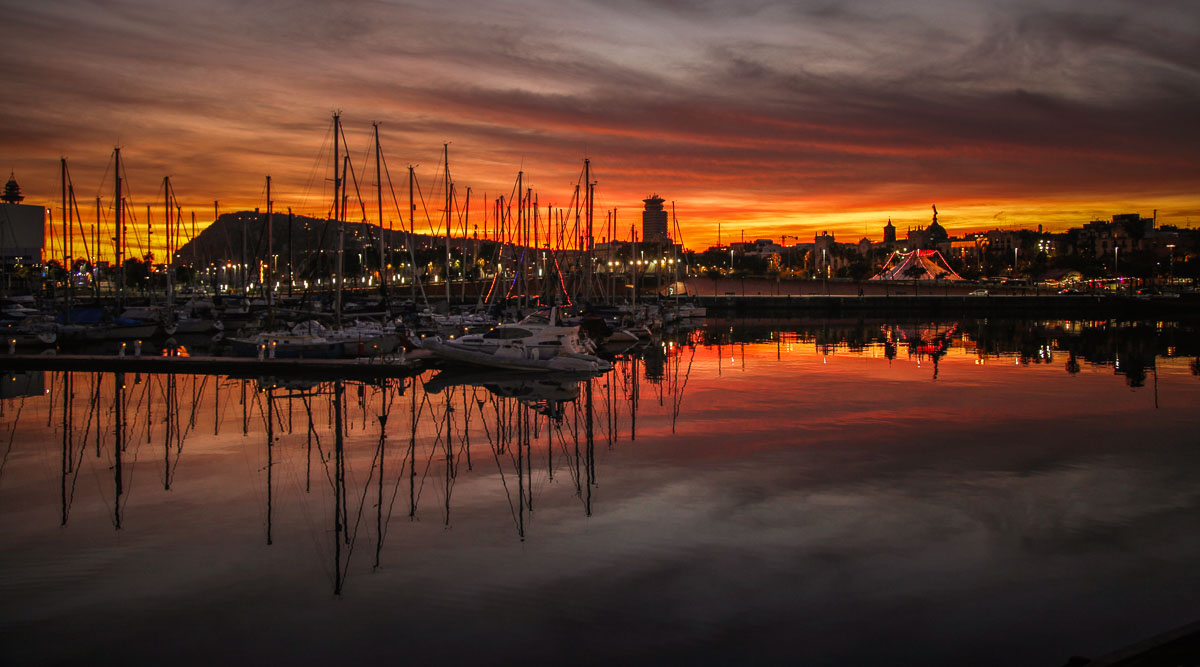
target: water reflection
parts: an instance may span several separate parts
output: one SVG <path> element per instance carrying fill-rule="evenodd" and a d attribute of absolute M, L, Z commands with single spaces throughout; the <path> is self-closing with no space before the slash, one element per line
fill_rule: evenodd
<path fill-rule="evenodd" d="M 341 594 L 355 547 L 374 542 L 374 566 L 378 568 L 388 526 L 405 495 L 409 520 L 417 520 L 423 494 L 431 491 L 441 496 L 436 508 L 444 525 L 451 526 L 455 483 L 462 473 L 471 473 L 482 455 L 493 465 L 513 516 L 515 534 L 523 541 L 535 502 L 535 470 L 553 477 L 564 466 L 586 515 L 591 513 L 592 489 L 597 482 L 594 451 L 598 431 L 609 447 L 621 437 L 614 430 L 636 406 L 637 360 L 625 358 L 611 377 L 574 374 L 540 375 L 445 370 L 376 383 L 291 379 L 109 373 L 38 372 L 6 376 L 11 389 L 2 411 L 9 438 L 4 459 L 27 444 L 45 449 L 52 438 L 60 438 L 60 525 L 68 525 L 81 473 L 91 460 L 90 474 L 98 480 L 105 469 L 112 527 L 122 531 L 135 474 L 145 475 L 149 448 L 160 451 L 159 486 L 168 493 L 193 441 L 209 446 L 237 436 L 261 442 L 253 468 L 263 485 L 264 541 L 273 545 L 277 488 L 281 465 L 302 451 L 305 495 L 326 484 L 329 494 L 316 494 L 330 506 L 321 511 L 329 517 L 334 593 Z M 198 425 L 211 427 L 211 437 L 197 432 Z M 630 418 L 629 437 L 634 437 L 636 421 Z M 0 466 L 0 486 L 4 486 L 6 469 Z M 373 509 L 373 527 L 364 522 Z"/>
<path fill-rule="evenodd" d="M 781 351 L 787 346 L 810 345 L 823 354 L 845 353 L 870 355 L 878 353 L 891 360 L 902 354 L 907 358 L 932 364 L 935 379 L 939 361 L 954 350 L 982 361 L 1012 359 L 1021 364 L 1054 364 L 1056 354 L 1066 354 L 1065 371 L 1077 374 L 1081 362 L 1098 367 L 1110 367 L 1132 387 L 1144 386 L 1158 358 L 1192 357 L 1200 368 L 1200 338 L 1194 325 L 1187 323 L 1105 320 L 1008 320 L 994 319 L 898 322 L 890 320 L 730 320 L 709 322 L 697 339 L 706 346 L 736 346 L 750 343 L 775 345 Z"/>
<path fill-rule="evenodd" d="M 120 537 L 119 550 L 129 558 L 177 543 L 203 554 L 213 541 L 246 569 L 228 574 L 236 586 L 287 569 L 287 587 L 362 600 L 379 588 L 400 597 L 417 581 L 470 581 L 514 544 L 508 564 L 526 558 L 553 582 L 576 576 L 593 595 L 584 606 L 615 596 L 596 581 L 626 582 L 621 604 L 644 602 L 635 591 L 681 596 L 719 620 L 727 609 L 753 611 L 767 600 L 791 622 L 813 617 L 797 599 L 836 615 L 839 602 L 822 597 L 818 580 L 838 592 L 838 577 L 857 572 L 879 582 L 880 610 L 892 578 L 907 580 L 904 596 L 937 597 L 943 571 L 969 580 L 940 546 L 1019 562 L 1012 577 L 1040 568 L 1038 557 L 1094 556 L 1096 535 L 1122 534 L 1141 515 L 1174 526 L 1154 512 L 1187 517 L 1192 500 L 1175 482 L 1189 458 L 1177 437 L 1193 429 L 1200 346 L 1193 328 L 1165 323 L 962 321 L 918 322 L 824 321 L 780 323 L 712 322 L 703 329 L 668 333 L 642 350 L 622 354 L 602 377 L 437 370 L 375 383 L 289 378 L 46 372 L 5 376 L 0 428 L 7 441 L 0 469 L 0 532 L 15 545 L 2 561 L 19 572 L 63 562 L 88 569 L 97 527 Z M 715 578 L 714 593 L 672 590 L 670 581 Z M 32 596 L 51 607 L 71 592 L 47 583 Z M 530 582 L 493 573 L 504 596 Z M 553 607 L 560 590 L 541 590 L 524 600 Z M 1130 445 L 1143 439 L 1166 444 L 1148 453 Z M 794 583 L 799 598 L 777 591 L 780 580 Z M 739 573 L 736 585 L 722 579 L 727 564 Z M 1131 502 L 1092 499 L 1116 492 Z M 1132 540 L 1111 538 L 1124 554 Z M 1048 576 L 1039 572 L 1025 596 Z M 775 574 L 756 589 L 761 571 Z"/>

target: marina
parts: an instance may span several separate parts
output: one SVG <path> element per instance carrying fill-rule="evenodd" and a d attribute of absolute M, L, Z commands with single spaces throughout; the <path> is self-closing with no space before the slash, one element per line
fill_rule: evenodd
<path fill-rule="evenodd" d="M 13 547 L 0 552 L 0 662 L 31 665 L 87 662 L 119 653 L 122 664 L 206 664 L 226 660 L 295 664 L 408 660 L 470 664 L 575 663 L 810 664 L 891 664 L 899 654 L 925 665 L 992 664 L 1129 664 L 1150 656 L 1186 655 L 1195 639 L 1198 545 L 1188 529 L 1200 510 L 1190 479 L 1200 382 L 1200 296 L 1191 280 L 1158 269 L 1140 277 L 1049 280 L 1021 274 L 964 280 L 971 257 L 864 243 L 854 251 L 820 235 L 803 255 L 748 271 L 763 255 L 743 242 L 740 256 L 684 251 L 679 223 L 657 194 L 644 199 L 643 225 L 621 241 L 613 208 L 598 244 L 591 160 L 585 159 L 569 205 L 543 214 L 519 170 L 513 198 L 496 198 L 482 235 L 468 232 L 470 189 L 459 207 L 445 144 L 439 174 L 442 221 L 424 211 L 431 234 L 416 233 L 418 180 L 410 166 L 407 230 L 384 223 L 382 150 L 375 126 L 376 219 L 348 222 L 353 175 L 339 116 L 333 115 L 332 208 L 324 218 L 276 219 L 268 176 L 266 212 L 219 214 L 203 232 L 186 234 L 168 178 L 162 183 L 170 262 L 124 261 L 121 151 L 113 150 L 113 266 L 99 267 L 99 214 L 88 259 L 71 256 L 69 223 L 81 220 L 66 193 L 58 270 L 5 267 L 0 392 L 0 533 Z M 851 276 L 848 252 L 880 260 L 876 277 Z M 94 629 L 73 643 L 54 642 L 61 628 L 84 623 Z"/>
<path fill-rule="evenodd" d="M 1200 135 L 1195 1 L 1120 2 L 554 2 L 106 2 L 62 0 L 6 6 L 0 229 L 0 666 L 438 665 L 1200 667 L 1200 412 Z"/>

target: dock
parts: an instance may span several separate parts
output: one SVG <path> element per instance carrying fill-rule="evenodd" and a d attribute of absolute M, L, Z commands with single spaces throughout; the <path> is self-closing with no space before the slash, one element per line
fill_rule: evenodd
<path fill-rule="evenodd" d="M 1110 318 L 1148 318 L 1195 319 L 1200 316 L 1200 294 L 1141 297 L 1110 295 L 953 295 L 921 294 L 863 295 L 777 295 L 763 294 L 700 296 L 695 301 L 707 308 L 709 317 L 827 317 L 860 316 L 905 317 L 916 315 L 924 317 L 1012 317 L 1105 319 Z"/>
<path fill-rule="evenodd" d="M 62 354 L 20 354 L 0 355 L 0 368 L 9 371 L 136 372 L 145 373 L 206 375 L 299 377 L 317 379 L 344 379 L 377 380 L 412 376 L 424 370 L 431 356 L 426 350 L 415 350 L 398 359 L 367 358 L 349 359 L 265 359 L 238 357 L 198 356 L 161 356 Z"/>

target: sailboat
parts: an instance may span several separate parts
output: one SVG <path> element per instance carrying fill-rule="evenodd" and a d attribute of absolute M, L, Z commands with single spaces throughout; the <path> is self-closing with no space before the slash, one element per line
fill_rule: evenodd
<path fill-rule="evenodd" d="M 334 310 L 335 326 L 330 328 L 315 320 L 302 322 L 290 328 L 280 328 L 245 336 L 229 338 L 234 354 L 241 356 L 254 356 L 260 354 L 273 357 L 332 358 L 366 356 L 379 356 L 392 353 L 400 344 L 402 336 L 396 325 L 357 321 L 348 326 L 342 324 L 343 306 L 345 226 L 345 195 L 347 160 L 340 165 L 341 126 L 339 114 L 334 114 L 334 196 L 333 217 L 338 227 L 337 276 L 335 280 L 336 289 Z M 269 176 L 267 181 L 268 203 L 268 248 L 272 247 L 271 234 L 272 203 L 269 199 L 271 182 Z M 269 313 L 273 314 L 272 281 L 268 275 L 264 289 Z M 380 228 L 382 238 L 382 213 Z"/>

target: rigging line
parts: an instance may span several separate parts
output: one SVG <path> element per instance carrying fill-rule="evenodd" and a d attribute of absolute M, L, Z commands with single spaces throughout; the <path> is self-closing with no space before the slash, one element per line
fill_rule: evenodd
<path fill-rule="evenodd" d="M 411 228 L 404 233 L 407 240 L 406 245 L 409 253 L 412 270 L 412 278 L 421 291 L 422 298 L 428 305 L 428 300 L 425 294 L 423 283 L 416 280 L 416 264 L 414 244 L 415 230 Z M 397 213 L 400 219 L 401 228 L 403 229 L 406 215 L 399 215 L 400 209 L 388 167 L 385 154 L 380 148 L 381 161 L 383 165 L 384 174 L 386 175 L 390 193 Z M 413 183 L 417 182 L 414 171 Z"/>
<path fill-rule="evenodd" d="M 134 409 L 135 418 L 141 411 L 141 409 L 147 397 L 146 395 L 150 386 L 150 381 L 148 377 L 142 392 Z M 149 434 L 149 424 L 147 424 L 147 434 Z"/>
<path fill-rule="evenodd" d="M 336 484 L 329 468 L 329 461 L 323 450 L 320 443 L 319 434 L 315 427 L 311 404 L 308 399 L 308 396 L 304 396 L 303 401 L 308 419 L 308 431 L 305 433 L 311 432 L 313 440 L 317 447 L 318 455 L 321 462 L 331 489 L 336 490 Z"/>
<path fill-rule="evenodd" d="M 106 186 L 109 182 L 108 176 L 113 164 L 116 153 L 115 150 L 110 154 L 110 158 L 106 163 L 105 169 L 102 175 L 96 190 L 94 198 L 99 200 Z"/>
<path fill-rule="evenodd" d="M 362 166 L 361 168 L 365 177 L 369 172 L 369 164 L 370 158 L 374 150 L 374 144 L 371 140 L 367 145 L 364 150 Z M 354 173 L 353 166 L 351 160 L 352 173 Z M 365 217 L 365 211 L 364 213 L 364 219 Z M 357 190 L 357 183 L 356 188 Z"/>
<path fill-rule="evenodd" d="M 195 426 L 195 419 L 198 407 L 198 400 L 193 400 L 191 413 L 188 425 L 181 436 L 180 449 L 182 448 L 182 440 L 187 437 Z M 197 395 L 197 399 L 204 396 L 210 376 L 205 375 L 202 380 Z M 193 374 L 193 387 L 195 386 L 196 376 Z"/>
<path fill-rule="evenodd" d="M 518 186 L 518 182 L 522 180 L 523 176 L 521 171 L 519 171 L 518 176 L 514 178 L 509 197 L 507 201 L 508 205 L 508 210 L 511 211 L 511 203 L 513 198 L 518 195 Z M 523 192 L 519 196 L 523 196 Z"/>
<path fill-rule="evenodd" d="M 51 382 L 52 389 L 48 392 L 49 396 L 49 403 L 47 411 L 47 415 L 46 426 L 49 427 L 52 425 L 55 402 L 57 395 L 53 390 L 53 387 L 57 378 L 62 373 L 57 371 L 51 371 Z M 63 392 L 65 395 L 65 386 Z"/>
<path fill-rule="evenodd" d="M 357 535 L 361 522 L 365 506 L 365 498 L 369 490 L 370 485 L 369 483 L 374 474 L 374 471 L 379 461 L 381 451 L 377 448 L 376 455 L 373 459 L 370 473 L 362 488 L 362 494 L 353 529 L 350 535 L 349 547 L 346 554 L 343 572 L 348 572 L 350 561 L 354 551 Z"/>
<path fill-rule="evenodd" d="M 679 387 L 675 397 L 672 424 L 673 430 L 676 421 L 680 412 L 684 394 L 690 375 L 695 355 L 696 349 L 693 345 L 691 349 L 691 354 L 682 385 Z"/>
<path fill-rule="evenodd" d="M 79 207 L 68 172 L 69 196 L 72 207 L 74 210 L 76 222 L 80 236 L 81 236 L 85 254 L 91 264 L 95 263 L 95 259 L 88 244 L 88 235 L 83 226 L 82 216 Z"/>
<path fill-rule="evenodd" d="M 398 496 L 399 488 L 404 476 L 405 466 L 413 464 L 409 460 L 409 448 L 405 447 L 405 451 L 400 464 L 400 468 L 396 474 L 396 481 L 393 487 L 392 496 L 389 502 L 387 517 L 384 524 L 382 539 L 386 536 L 389 531 L 390 520 L 392 515 L 395 501 Z"/>
<path fill-rule="evenodd" d="M 431 412 L 434 409 L 430 400 L 428 394 L 423 394 L 423 396 L 417 416 L 419 421 L 425 410 L 426 405 L 428 405 Z M 442 431 L 442 425 L 440 419 L 436 427 L 435 438 L 440 438 Z"/>
<path fill-rule="evenodd" d="M 316 175 L 324 156 L 327 155 L 327 148 L 333 135 L 332 124 L 328 126 L 314 160 L 304 187 L 302 191 L 299 205 L 297 206 L 297 210 L 306 210 L 307 201 L 313 189 L 313 183 L 316 179 Z M 322 189 L 322 198 L 325 198 L 324 186 Z"/>
<path fill-rule="evenodd" d="M 356 171 L 354 170 L 352 161 L 348 161 L 350 168 L 350 179 L 354 186 L 355 195 L 362 214 L 362 222 L 367 223 L 367 215 L 365 209 L 365 204 L 363 201 L 359 184 L 357 180 Z M 343 211 L 343 216 L 345 215 Z"/>
<path fill-rule="evenodd" d="M 243 437 L 238 441 L 242 444 L 238 447 L 238 452 L 242 455 L 242 459 L 245 470 L 256 496 L 262 491 L 265 496 L 265 485 L 263 485 L 257 473 L 262 471 L 263 468 L 256 463 L 252 463 L 248 451 L 248 440 L 246 432 L 243 432 Z M 267 514 L 259 504 L 255 502 L 255 513 L 259 516 L 261 521 L 266 522 Z M 242 379 L 239 383 L 243 384 L 248 381 Z M 250 403 L 239 403 L 248 407 Z M 250 447 L 255 446 L 251 443 Z M 248 422 L 241 422 L 244 424 Z"/>
<path fill-rule="evenodd" d="M 132 191 L 127 174 L 125 163 L 122 163 L 120 168 L 123 185 L 123 191 L 125 195 L 124 200 L 129 202 L 127 212 L 130 219 L 128 225 L 132 227 L 139 252 L 144 258 L 147 252 L 143 247 L 139 232 L 139 222 L 136 216 L 136 208 Z M 149 239 L 146 240 L 148 245 Z"/>
<path fill-rule="evenodd" d="M 132 460 L 129 464 L 129 472 L 127 480 L 123 487 L 124 502 L 120 506 L 123 510 L 127 505 L 132 494 L 134 475 L 138 458 L 143 441 L 139 438 L 134 450 Z M 146 395 L 144 391 L 143 397 Z"/>
<path fill-rule="evenodd" d="M 85 430 L 81 442 L 81 450 L 85 450 L 91 431 L 92 420 L 94 415 L 98 418 L 95 414 L 97 411 L 96 398 L 94 388 L 89 388 L 89 393 L 90 397 L 87 420 L 85 424 Z M 99 428 L 98 423 L 96 428 Z"/>
<path fill-rule="evenodd" d="M 418 505 L 423 491 L 425 482 L 431 467 L 434 456 L 437 452 L 437 447 L 435 446 L 429 448 L 429 459 L 427 460 L 425 469 L 422 474 L 421 483 L 418 487 L 415 500 Z"/>
<path fill-rule="evenodd" d="M 389 391 L 390 387 L 386 379 L 382 387 L 383 396 L 383 406 L 380 416 L 380 438 L 379 442 L 380 462 L 379 492 L 380 498 L 378 511 L 382 511 L 382 486 L 384 481 L 382 468 L 386 435 L 386 423 L 390 414 L 394 398 L 396 394 Z M 377 538 L 378 545 L 381 550 L 387 531 L 387 524 L 380 527 Z M 394 503 L 395 495 L 398 491 L 399 479 L 398 475 L 397 484 L 394 488 L 392 502 Z M 391 505 L 389 505 L 388 517 L 390 521 Z M 400 469 L 402 474 L 403 468 L 403 462 Z"/>
<path fill-rule="evenodd" d="M 499 423 L 497 423 L 497 432 L 495 437 L 493 437 L 491 430 L 488 426 L 487 420 L 484 417 L 481 421 L 485 434 L 490 445 L 496 445 L 496 440 L 499 436 Z M 482 417 L 482 407 L 481 409 L 481 419 Z"/>
<path fill-rule="evenodd" d="M 87 449 L 86 444 L 86 436 L 85 439 L 80 441 L 78 457 L 74 465 L 70 488 L 67 498 L 67 515 L 69 518 L 69 510 L 73 503 L 73 499 L 83 459 Z"/>
<path fill-rule="evenodd" d="M 419 182 L 414 173 L 413 181 L 416 188 L 419 200 L 432 236 L 436 236 L 437 232 L 433 228 L 432 220 L 429 214 L 428 206 L 425 200 L 424 195 Z M 431 194 L 431 195 L 436 192 L 436 188 Z"/>
<path fill-rule="evenodd" d="M 8 445 L 4 456 L 0 461 L 0 480 L 3 476 L 3 471 L 9 457 L 14 446 L 15 431 L 19 422 L 20 415 L 25 403 L 25 397 L 22 396 L 16 415 L 15 415 L 10 433 Z"/>
<path fill-rule="evenodd" d="M 500 454 L 494 443 L 491 448 L 492 449 L 497 467 L 505 493 L 506 498 L 510 508 L 510 513 L 514 523 L 514 527 L 520 530 L 520 524 L 517 515 L 517 511 L 512 501 L 511 492 L 508 486 L 507 479 L 505 472 L 499 458 Z"/>
<path fill-rule="evenodd" d="M 457 222 L 462 223 L 464 219 L 464 210 L 460 207 L 458 197 L 458 189 L 452 186 L 451 191 L 451 198 L 452 202 L 451 207 L 451 211 L 457 213 Z M 468 235 L 464 227 L 464 239 L 465 241 Z M 453 228 L 457 230 L 457 225 Z"/>
<path fill-rule="evenodd" d="M 568 442 L 562 429 L 558 429 L 559 442 L 567 468 L 572 480 L 578 484 L 579 480 L 579 474 L 577 466 L 572 465 L 571 454 L 567 447 Z"/>
<path fill-rule="evenodd" d="M 125 208 L 125 218 L 124 220 L 126 228 L 132 228 L 137 248 L 140 254 L 144 257 L 143 247 L 139 231 L 140 227 L 140 223 L 136 216 L 136 208 L 129 197 L 123 199 L 130 202 Z M 124 241 L 127 241 L 127 233 L 123 230 L 122 237 Z M 132 257 L 126 257 L 126 260 L 134 258 Z"/>
<path fill-rule="evenodd" d="M 295 505 L 304 523 L 308 528 L 307 534 L 308 538 L 308 543 L 312 546 L 314 555 L 316 555 L 322 569 L 327 575 L 331 574 L 324 557 L 326 546 L 319 538 L 324 534 L 323 521 L 321 530 L 317 528 L 318 523 L 314 518 L 314 514 L 310 511 L 309 504 L 304 502 L 300 502 Z M 290 483 L 295 492 L 300 493 L 303 485 L 295 469 L 289 466 L 284 466 L 281 472 L 285 477 L 281 484 Z M 284 463 L 293 463 L 294 459 L 288 457 L 288 450 L 281 446 L 280 455 Z M 289 400 L 295 397 L 289 394 L 276 399 L 285 398 Z"/>

